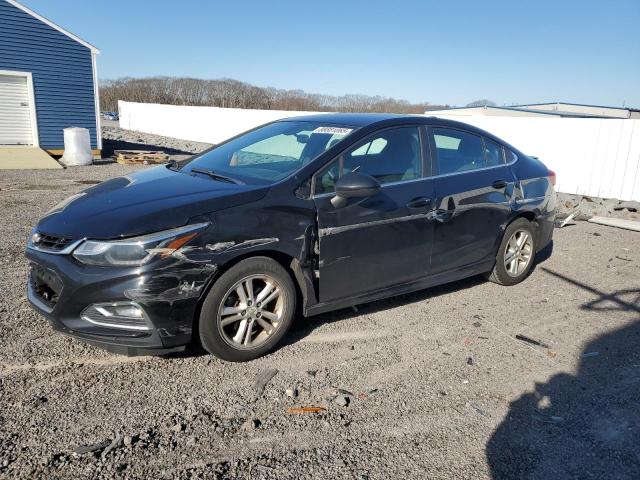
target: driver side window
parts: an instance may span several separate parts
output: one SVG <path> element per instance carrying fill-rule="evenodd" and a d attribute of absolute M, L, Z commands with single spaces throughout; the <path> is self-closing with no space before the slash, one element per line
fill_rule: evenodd
<path fill-rule="evenodd" d="M 396 127 L 377 132 L 356 144 L 322 170 L 316 174 L 315 194 L 334 192 L 335 182 L 342 176 L 351 172 L 358 172 L 370 175 L 376 179 L 381 184 L 411 180 L 422 177 L 422 166 L 419 127 Z"/>

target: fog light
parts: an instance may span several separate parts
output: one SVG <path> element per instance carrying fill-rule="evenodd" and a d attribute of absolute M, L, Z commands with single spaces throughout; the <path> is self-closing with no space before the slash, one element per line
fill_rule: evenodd
<path fill-rule="evenodd" d="M 151 330 L 150 324 L 142 307 L 134 302 L 113 302 L 111 303 L 101 303 L 93 304 L 86 308 L 81 314 L 81 318 L 93 324 L 107 327 L 131 330 Z"/>

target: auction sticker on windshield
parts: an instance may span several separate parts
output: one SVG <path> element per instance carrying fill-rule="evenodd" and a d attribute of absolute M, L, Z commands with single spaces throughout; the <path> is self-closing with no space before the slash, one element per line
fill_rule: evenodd
<path fill-rule="evenodd" d="M 312 133 L 330 134 L 339 135 L 347 135 L 354 129 L 338 127 L 322 126 L 324 127 L 319 127 L 312 131 Z"/>

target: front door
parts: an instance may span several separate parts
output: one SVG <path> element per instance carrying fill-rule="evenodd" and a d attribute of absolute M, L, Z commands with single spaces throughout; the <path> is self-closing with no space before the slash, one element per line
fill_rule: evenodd
<path fill-rule="evenodd" d="M 423 153 L 426 140 L 417 126 L 387 128 L 372 134 L 349 149 L 316 175 L 314 200 L 318 211 L 320 260 L 319 296 L 322 303 L 360 296 L 395 285 L 410 282 L 428 274 L 433 225 L 431 210 L 434 193 L 433 181 L 425 176 Z M 347 205 L 336 207 L 331 202 L 335 182 L 340 176 L 354 171 L 371 175 L 381 183 L 381 189 L 376 195 L 363 199 L 349 199 Z"/>

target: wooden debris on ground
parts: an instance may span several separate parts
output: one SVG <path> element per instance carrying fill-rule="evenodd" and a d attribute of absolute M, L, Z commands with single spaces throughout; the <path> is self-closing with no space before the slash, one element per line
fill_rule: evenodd
<path fill-rule="evenodd" d="M 117 163 L 122 164 L 157 164 L 166 163 L 169 159 L 169 155 L 161 151 L 130 150 L 114 150 L 114 157 Z"/>

